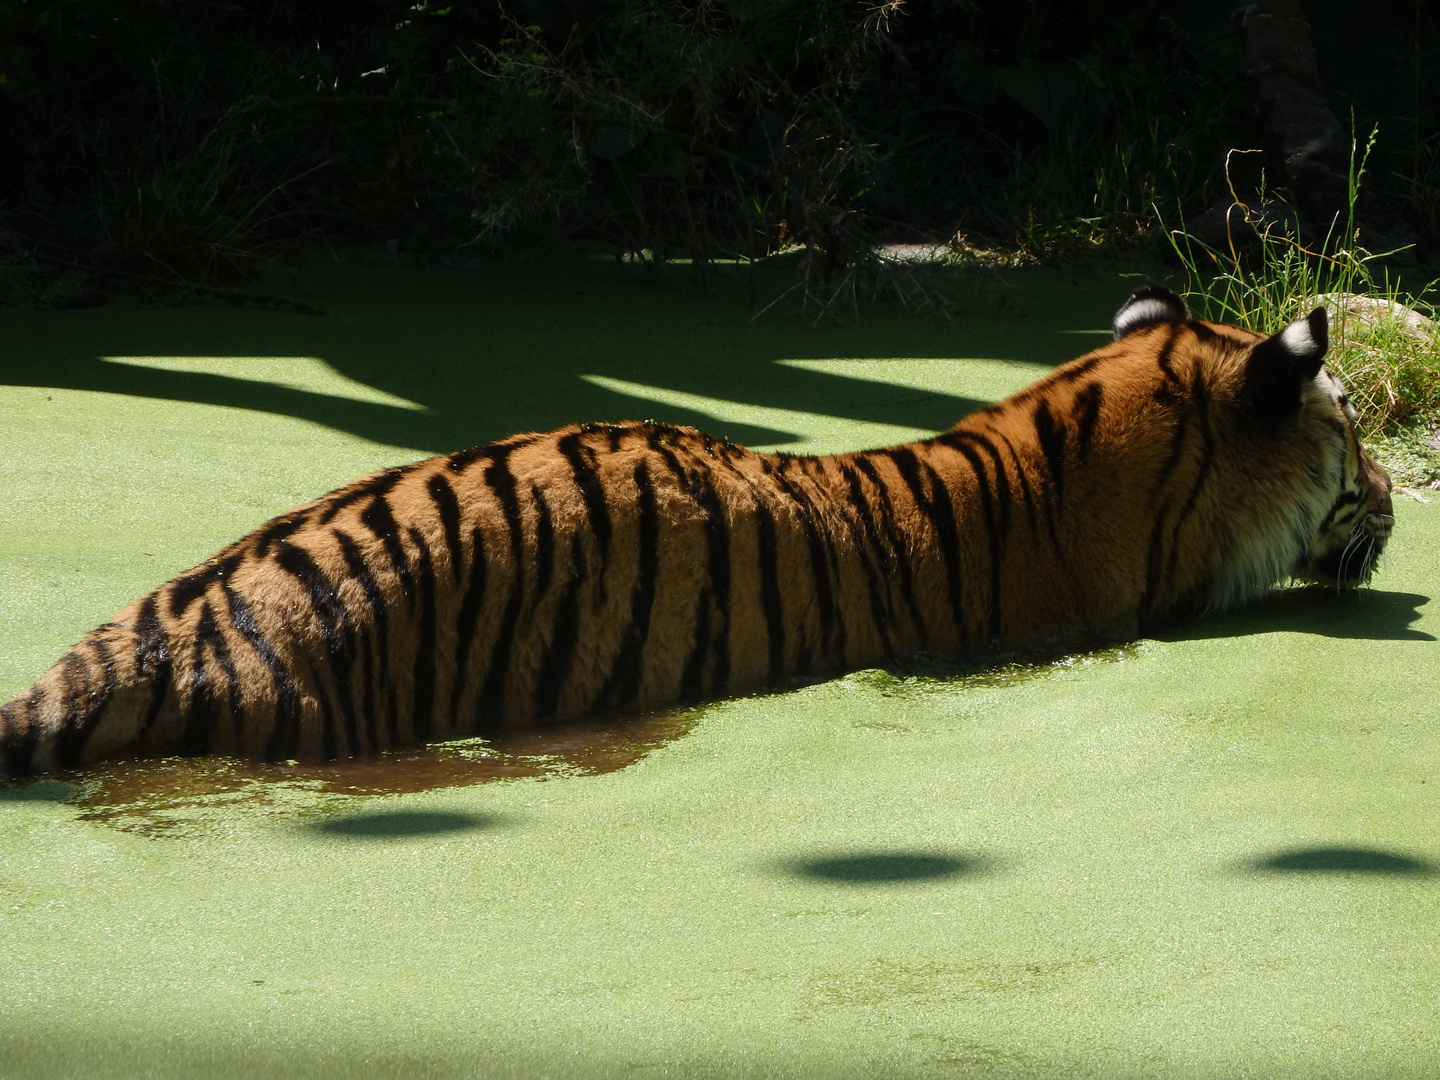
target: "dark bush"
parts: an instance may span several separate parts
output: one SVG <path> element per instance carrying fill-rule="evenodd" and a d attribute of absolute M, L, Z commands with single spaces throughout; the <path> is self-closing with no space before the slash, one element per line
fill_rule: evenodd
<path fill-rule="evenodd" d="M 593 240 L 654 267 L 684 257 L 701 279 L 716 256 L 757 256 L 801 242 L 824 269 L 849 266 L 873 240 L 967 240 L 1040 257 L 1141 241 L 1155 233 L 1155 204 L 1176 217 L 1202 209 L 1222 193 L 1225 150 L 1264 144 L 1228 12 L 1194 0 L 1103 0 L 1081 5 L 1044 0 L 484 0 L 408 4 L 392 0 L 5 0 L 0 18 L 0 288 L 37 297 L 65 274 L 153 283 L 236 283 L 304 241 L 379 244 L 432 255 L 570 239 Z M 1422 228 L 1433 229 L 1434 110 L 1423 90 L 1435 55 L 1433 23 L 1415 7 L 1414 111 L 1390 165 Z"/>

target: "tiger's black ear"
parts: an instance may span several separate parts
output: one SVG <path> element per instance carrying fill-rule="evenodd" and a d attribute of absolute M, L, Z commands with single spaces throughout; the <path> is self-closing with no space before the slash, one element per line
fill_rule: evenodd
<path fill-rule="evenodd" d="M 1130 333 L 1149 325 L 1183 322 L 1190 317 L 1185 303 L 1175 292 L 1161 286 L 1148 285 L 1136 291 L 1121 307 L 1113 319 L 1114 340 L 1118 341 Z"/>
<path fill-rule="evenodd" d="M 1294 322 L 1253 348 L 1247 361 L 1242 400 L 1245 411 L 1256 419 L 1271 422 L 1285 419 L 1299 410 L 1303 385 L 1314 379 L 1321 369 L 1328 346 L 1328 317 L 1325 308 L 1317 307 L 1307 316 Z"/>

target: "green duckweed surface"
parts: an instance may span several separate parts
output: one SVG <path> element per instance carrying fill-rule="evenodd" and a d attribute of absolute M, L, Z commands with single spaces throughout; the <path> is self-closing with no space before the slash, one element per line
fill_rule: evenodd
<path fill-rule="evenodd" d="M 1428 600 L 1440 578 L 1440 506 L 1400 497 L 1396 538 L 1373 587 L 1351 598 L 1300 592 L 1107 655 L 994 676 L 905 678 L 877 671 L 656 719 L 618 750 L 544 744 L 474 751 L 494 782 L 458 784 L 403 758 L 357 775 L 177 765 L 0 787 L 0 1077 L 1381 1077 L 1433 1075 L 1440 1052 L 1440 621 Z M 0 314 L 0 692 L 17 693 L 92 625 L 266 518 L 374 468 L 564 421 L 654 418 L 697 425 L 753 445 L 823 452 L 927 434 L 1093 345 L 1134 280 L 1049 273 L 1025 276 L 1005 312 L 964 315 L 947 327 L 881 315 L 818 330 L 728 299 L 633 286 L 605 268 L 573 264 L 452 272 L 358 268 L 314 274 L 305 297 L 330 316 L 209 307 Z"/>

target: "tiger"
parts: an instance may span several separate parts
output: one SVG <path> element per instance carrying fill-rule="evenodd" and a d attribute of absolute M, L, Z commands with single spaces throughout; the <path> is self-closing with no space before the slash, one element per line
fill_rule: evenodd
<path fill-rule="evenodd" d="M 221 754 L 270 760 L 365 758 L 408 744 L 490 735 L 597 713 L 697 701 L 885 664 L 921 652 L 971 663 L 1002 654 L 1054 654 L 1132 640 L 1156 625 L 1248 603 L 1289 579 L 1351 589 L 1368 581 L 1393 527 L 1390 478 L 1358 443 L 1355 413 L 1339 381 L 1325 369 L 1328 317 L 1321 307 L 1272 335 L 1193 318 L 1179 295 L 1153 284 L 1130 295 L 1113 318 L 1113 340 L 929 440 L 827 457 L 753 452 L 722 438 L 659 422 L 585 423 L 511 438 L 369 475 L 277 517 L 129 606 L 74 647 L 28 690 L 0 709 L 0 778 L 78 767 L 102 758 Z"/>

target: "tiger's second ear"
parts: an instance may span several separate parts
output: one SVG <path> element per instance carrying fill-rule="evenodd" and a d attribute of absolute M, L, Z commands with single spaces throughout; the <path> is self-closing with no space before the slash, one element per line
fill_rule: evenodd
<path fill-rule="evenodd" d="M 1175 292 L 1161 286 L 1147 285 L 1131 295 L 1115 315 L 1113 323 L 1114 340 L 1118 341 L 1130 333 L 1149 325 L 1184 322 L 1190 316 L 1185 303 Z"/>
<path fill-rule="evenodd" d="M 1325 308 L 1317 307 L 1307 316 L 1294 322 L 1253 348 L 1247 361 L 1242 399 L 1245 410 L 1255 418 L 1272 422 L 1285 419 L 1299 410 L 1303 385 L 1316 377 L 1321 369 L 1328 346 L 1328 317 Z"/>

